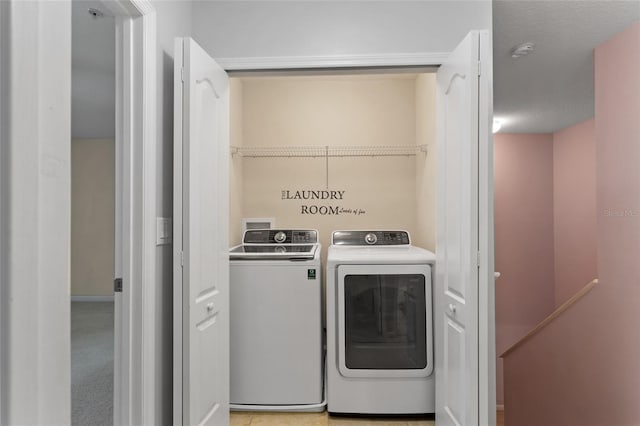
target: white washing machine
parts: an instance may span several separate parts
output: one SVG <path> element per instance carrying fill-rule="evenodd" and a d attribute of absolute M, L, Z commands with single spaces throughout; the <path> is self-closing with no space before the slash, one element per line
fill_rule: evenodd
<path fill-rule="evenodd" d="M 435 383 L 433 337 L 432 283 L 435 253 L 411 245 L 408 231 L 334 231 L 328 252 L 326 280 L 327 308 L 327 385 L 328 411 L 332 413 L 385 414 L 419 414 L 435 412 Z"/>
<path fill-rule="evenodd" d="M 323 387 L 324 383 L 322 316 L 322 299 L 320 247 L 316 230 L 289 230 L 265 229 L 244 231 L 243 244 L 230 249 L 230 401 L 232 410 L 323 411 L 325 405 Z"/>

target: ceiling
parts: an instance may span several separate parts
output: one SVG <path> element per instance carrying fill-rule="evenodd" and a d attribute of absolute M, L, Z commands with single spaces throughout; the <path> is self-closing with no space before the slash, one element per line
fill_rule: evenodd
<path fill-rule="evenodd" d="M 104 16 L 100 18 L 94 18 L 87 12 L 90 7 L 96 8 L 106 13 L 108 11 L 98 1 L 72 0 L 72 138 L 88 138 L 92 139 L 103 138 L 113 139 L 115 135 L 115 19 L 111 16 Z"/>
<path fill-rule="evenodd" d="M 581 122 L 594 116 L 594 82 L 593 49 L 613 36 L 640 20 L 640 0 L 616 1 L 594 1 L 590 0 L 568 1 L 544 1 L 496 0 L 493 5 L 494 99 L 494 116 L 503 121 L 502 132 L 527 133 L 550 133 Z M 517 45 L 529 41 L 535 43 L 535 50 L 527 56 L 513 59 L 510 51 Z"/>
<path fill-rule="evenodd" d="M 493 5 L 494 80 L 494 115 L 503 121 L 502 132 L 529 133 L 547 133 L 559 130 L 593 117 L 594 113 L 594 86 L 593 49 L 617 33 L 640 21 L 640 0 L 575 0 L 571 1 L 549 0 L 542 1 L 494 0 Z M 113 17 L 93 18 L 86 12 L 89 7 L 104 9 L 97 0 L 73 0 L 72 7 L 73 78 L 72 87 L 72 137 L 87 138 L 113 138 L 115 131 L 115 33 Z M 511 51 L 515 45 L 528 41 L 535 43 L 535 51 L 529 55 L 518 59 L 511 58 Z"/>

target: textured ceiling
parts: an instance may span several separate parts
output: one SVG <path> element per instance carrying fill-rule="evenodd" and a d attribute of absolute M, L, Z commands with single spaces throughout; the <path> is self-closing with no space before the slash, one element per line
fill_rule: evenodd
<path fill-rule="evenodd" d="M 494 85 L 494 116 L 503 120 L 502 132 L 529 133 L 547 133 L 562 129 L 590 118 L 594 116 L 594 85 L 593 48 L 640 20 L 640 0 L 618 1 L 497 1 L 493 3 Z M 527 56 L 515 59 L 510 54 L 514 46 L 529 41 L 536 44 L 535 51 Z"/>
<path fill-rule="evenodd" d="M 106 12 L 105 8 L 98 1 L 73 0 L 72 5 L 72 138 L 115 138 L 115 24 L 113 16 L 104 16 L 100 18 L 93 18 L 88 12 L 88 8 L 93 7 Z"/>

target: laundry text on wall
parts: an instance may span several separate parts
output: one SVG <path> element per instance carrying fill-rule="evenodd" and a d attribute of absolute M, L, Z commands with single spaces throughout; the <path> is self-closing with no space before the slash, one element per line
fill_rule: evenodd
<path fill-rule="evenodd" d="M 293 191 L 289 190 L 282 190 L 282 199 L 287 200 L 332 200 L 342 200 L 344 195 L 346 191 L 344 190 L 339 191 L 331 190 L 297 190 Z"/>
<path fill-rule="evenodd" d="M 366 214 L 365 210 L 361 208 L 345 207 L 337 203 L 332 203 L 332 201 L 344 201 L 346 190 L 295 190 L 283 189 L 281 192 L 281 199 L 284 200 L 318 201 L 319 202 L 300 205 L 299 213 L 303 215 L 322 215 L 320 216 L 331 215 L 335 216 L 342 215 L 355 215 L 357 216 Z M 328 203 L 321 203 L 326 200 Z"/>

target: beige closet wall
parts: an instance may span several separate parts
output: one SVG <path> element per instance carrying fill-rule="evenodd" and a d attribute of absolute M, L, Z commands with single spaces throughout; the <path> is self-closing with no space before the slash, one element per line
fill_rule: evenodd
<path fill-rule="evenodd" d="M 230 158 L 230 226 L 229 245 L 233 246 L 241 243 L 242 235 L 241 227 L 242 222 L 243 182 L 243 163 L 242 158 L 233 154 Z M 243 115 L 242 111 L 243 99 L 243 89 L 242 80 L 235 78 L 230 78 L 230 142 L 232 147 L 241 147 L 243 144 Z"/>
<path fill-rule="evenodd" d="M 436 201 L 436 92 L 436 73 L 419 74 L 416 80 L 416 139 L 418 145 L 427 145 L 427 155 L 422 154 L 416 155 L 416 180 L 417 222 L 416 231 L 413 235 L 413 244 L 435 252 Z"/>
<path fill-rule="evenodd" d="M 71 146 L 71 193 L 71 296 L 113 296 L 115 230 L 114 226 L 115 190 L 115 141 L 108 139 L 73 139 Z"/>
<path fill-rule="evenodd" d="M 242 217 L 274 217 L 279 228 L 316 228 L 320 231 L 321 241 L 326 251 L 333 229 L 407 229 L 419 241 L 434 241 L 429 229 L 419 232 L 417 217 L 419 205 L 434 204 L 435 200 L 419 201 L 417 195 L 431 195 L 424 187 L 426 157 L 420 153 L 415 157 L 357 157 L 329 158 L 328 165 L 325 158 L 242 158 Z M 246 147 L 313 146 L 374 146 L 417 145 L 417 133 L 424 133 L 417 124 L 418 110 L 418 99 L 425 96 L 416 94 L 418 83 L 415 74 L 392 75 L 287 77 L 246 78 L 242 83 L 242 143 Z M 283 191 L 324 190 L 344 191 L 342 199 L 330 200 L 283 200 Z M 351 210 L 351 213 L 329 214 L 310 214 L 314 206 Z M 420 87 L 428 86 L 428 81 L 420 83 Z M 417 180 L 418 168 L 423 177 Z M 237 226 L 237 220 L 232 220 L 232 227 Z"/>

